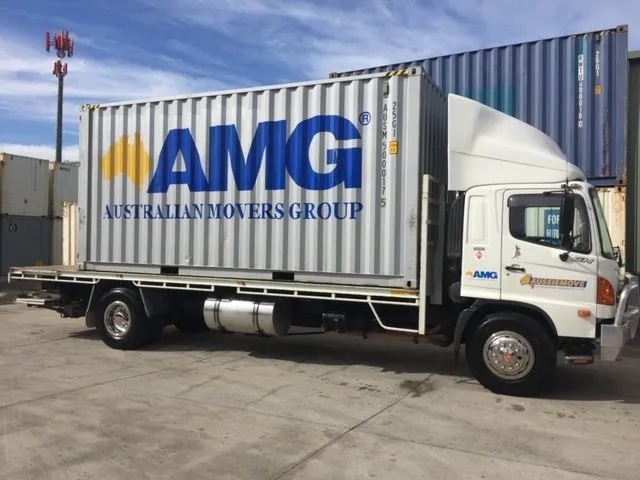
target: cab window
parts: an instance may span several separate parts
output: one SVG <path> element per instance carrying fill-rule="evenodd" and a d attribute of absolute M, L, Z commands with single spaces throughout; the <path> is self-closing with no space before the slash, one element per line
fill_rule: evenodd
<path fill-rule="evenodd" d="M 560 213 L 562 198 L 560 194 L 516 194 L 510 196 L 508 201 L 509 215 L 509 231 L 513 237 L 524 242 L 532 243 L 561 249 L 560 238 Z M 587 210 L 583 197 L 576 195 L 575 200 L 574 224 L 572 235 L 572 251 L 579 253 L 588 254 L 592 251 L 590 227 Z"/>

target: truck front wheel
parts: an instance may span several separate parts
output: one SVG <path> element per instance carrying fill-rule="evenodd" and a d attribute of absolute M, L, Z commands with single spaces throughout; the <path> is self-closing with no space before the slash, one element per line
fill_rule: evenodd
<path fill-rule="evenodd" d="M 556 349 L 551 336 L 545 328 L 533 318 L 515 312 L 500 312 L 487 315 L 473 331 L 466 342 L 466 356 L 469 367 L 476 378 L 484 387 L 497 394 L 521 396 L 530 396 L 544 393 L 551 385 L 555 374 L 556 362 Z"/>
<path fill-rule="evenodd" d="M 139 293 L 130 289 L 122 288 L 116 288 L 107 292 L 102 298 L 99 305 L 96 321 L 96 328 L 105 344 L 114 349 L 127 350 L 139 347 L 152 340 L 157 330 L 152 320 L 145 312 Z"/>

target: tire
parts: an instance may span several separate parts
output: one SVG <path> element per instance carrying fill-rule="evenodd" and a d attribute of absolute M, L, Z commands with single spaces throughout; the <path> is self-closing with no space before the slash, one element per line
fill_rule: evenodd
<path fill-rule="evenodd" d="M 97 312 L 96 327 L 104 343 L 114 349 L 125 350 L 136 349 L 154 340 L 158 333 L 158 326 L 145 312 L 139 293 L 133 290 L 124 288 L 117 288 L 109 291 L 101 298 Z"/>
<path fill-rule="evenodd" d="M 538 321 L 525 315 L 511 312 L 501 312 L 488 315 L 478 325 L 465 345 L 467 362 L 476 379 L 486 388 L 494 393 L 515 396 L 535 396 L 545 393 L 551 386 L 555 377 L 557 352 L 551 335 Z M 497 353 L 496 349 L 502 347 L 508 347 L 507 355 Z M 489 360 L 492 348 L 494 362 Z"/>

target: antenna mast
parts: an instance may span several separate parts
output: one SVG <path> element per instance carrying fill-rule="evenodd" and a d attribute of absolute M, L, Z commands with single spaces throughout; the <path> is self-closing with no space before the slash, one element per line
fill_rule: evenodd
<path fill-rule="evenodd" d="M 58 58 L 54 63 L 53 73 L 58 79 L 57 113 L 56 134 L 56 163 L 62 162 L 62 124 L 63 102 L 63 94 L 64 78 L 67 74 L 67 64 L 61 61 L 66 57 L 71 57 L 74 52 L 74 41 L 69 36 L 68 31 L 63 31 L 52 35 L 48 32 L 46 33 L 45 46 L 47 53 L 53 46 Z"/>

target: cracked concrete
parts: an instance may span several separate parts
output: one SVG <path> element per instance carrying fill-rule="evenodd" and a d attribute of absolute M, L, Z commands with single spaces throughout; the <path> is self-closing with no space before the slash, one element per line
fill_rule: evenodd
<path fill-rule="evenodd" d="M 54 313 L 6 304 L 0 310 L 0 478 L 89 478 L 344 479 L 359 478 L 508 479 L 637 479 L 640 466 L 637 448 L 640 443 L 640 345 L 631 346 L 618 364 L 581 367 L 560 366 L 558 388 L 548 399 L 525 399 L 493 395 L 478 385 L 464 364 L 454 364 L 452 350 L 395 341 L 389 344 L 355 337 L 305 336 L 277 339 L 210 333 L 187 335 L 168 327 L 158 343 L 140 351 L 122 352 L 108 349 L 81 320 L 62 319 Z"/>

